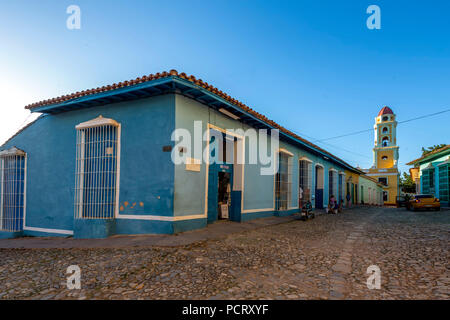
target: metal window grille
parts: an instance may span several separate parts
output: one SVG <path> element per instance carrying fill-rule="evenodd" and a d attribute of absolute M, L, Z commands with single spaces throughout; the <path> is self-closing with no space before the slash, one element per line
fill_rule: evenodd
<path fill-rule="evenodd" d="M 25 204 L 24 196 L 25 192 L 25 176 L 26 156 L 24 152 L 14 148 L 0 154 L 0 230 L 4 231 L 13 232 L 21 231 L 23 228 L 24 210 Z"/>
<path fill-rule="evenodd" d="M 434 195 L 435 187 L 435 169 L 429 169 L 429 181 L 430 193 L 433 193 Z"/>
<path fill-rule="evenodd" d="M 435 189 L 434 186 L 435 185 L 434 181 L 434 177 L 435 173 L 434 169 L 426 169 L 422 171 L 422 175 L 423 183 L 422 181 L 423 187 L 423 193 L 430 193 L 434 194 Z"/>
<path fill-rule="evenodd" d="M 300 194 L 299 202 L 299 206 L 302 207 L 306 202 L 311 201 L 312 187 L 312 164 L 308 161 L 304 160 L 300 160 L 299 163 L 299 186 L 301 191 Z"/>
<path fill-rule="evenodd" d="M 333 171 L 335 170 L 330 170 L 329 173 L 329 197 L 333 196 L 336 197 L 338 184 L 337 177 L 337 172 Z"/>
<path fill-rule="evenodd" d="M 335 171 L 333 171 L 333 194 L 336 198 L 338 195 L 338 173 Z M 340 199 L 335 199 L 338 200 Z"/>
<path fill-rule="evenodd" d="M 340 201 L 344 199 L 343 196 L 343 179 L 344 179 L 342 174 L 339 174 L 338 179 L 339 179 L 338 184 L 338 198 L 339 196 L 338 200 L 340 204 L 342 202 Z"/>
<path fill-rule="evenodd" d="M 448 164 L 443 164 L 439 166 L 439 197 L 440 201 L 447 204 L 448 205 L 450 198 L 450 165 Z"/>
<path fill-rule="evenodd" d="M 316 183 L 316 189 L 323 189 L 324 187 L 324 171 L 323 167 L 319 166 L 316 166 L 316 173 L 315 177 Z"/>
<path fill-rule="evenodd" d="M 77 126 L 76 170 L 75 203 L 75 218 L 98 219 L 111 219 L 115 217 L 117 190 L 118 162 L 119 156 L 120 127 L 115 120 L 98 118 Z"/>
<path fill-rule="evenodd" d="M 288 210 L 291 196 L 292 172 L 292 161 L 291 157 L 287 154 L 280 152 L 278 157 L 279 161 L 278 163 L 279 167 L 278 171 L 276 175 L 276 206 L 277 210 Z"/>

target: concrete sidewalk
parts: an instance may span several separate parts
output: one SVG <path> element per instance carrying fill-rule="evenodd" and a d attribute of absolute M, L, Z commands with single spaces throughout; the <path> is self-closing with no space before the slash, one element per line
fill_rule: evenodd
<path fill-rule="evenodd" d="M 160 235 L 120 235 L 114 236 L 104 239 L 80 239 L 53 237 L 29 237 L 0 240 L 0 249 L 17 248 L 31 249 L 64 248 L 121 248 L 158 246 L 163 247 L 167 247 L 182 246 L 201 241 L 221 239 L 231 234 L 289 222 L 295 220 L 296 216 L 279 217 L 275 217 L 262 218 L 240 223 L 228 221 L 218 221 L 202 229 L 171 235 L 164 234 Z"/>

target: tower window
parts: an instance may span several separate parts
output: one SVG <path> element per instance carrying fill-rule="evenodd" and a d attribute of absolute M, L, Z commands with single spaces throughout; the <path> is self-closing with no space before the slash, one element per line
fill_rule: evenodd
<path fill-rule="evenodd" d="M 388 185 L 388 179 L 385 177 L 380 177 L 379 176 L 378 181 L 386 186 Z"/>
<path fill-rule="evenodd" d="M 382 133 L 387 133 L 388 132 L 388 128 L 386 127 L 385 126 L 382 130 Z"/>
<path fill-rule="evenodd" d="M 382 121 L 388 121 L 388 117 L 386 116 L 385 115 L 382 119 Z"/>
<path fill-rule="evenodd" d="M 387 147 L 389 144 L 389 139 L 388 137 L 384 137 L 382 140 L 382 145 L 383 147 Z"/>
<path fill-rule="evenodd" d="M 386 156 L 382 156 L 382 160 L 387 160 L 389 158 Z"/>

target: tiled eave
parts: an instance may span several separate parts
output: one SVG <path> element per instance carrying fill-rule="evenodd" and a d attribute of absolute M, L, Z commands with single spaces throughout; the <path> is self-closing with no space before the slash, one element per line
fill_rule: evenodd
<path fill-rule="evenodd" d="M 217 109 L 223 108 L 239 117 L 241 121 L 257 129 L 280 129 L 280 140 L 299 146 L 324 159 L 332 162 L 351 171 L 361 174 L 362 172 L 326 151 L 281 126 L 238 101 L 232 98 L 213 87 L 200 81 L 200 85 L 195 82 L 189 77 L 181 77 L 177 75 L 168 74 L 161 78 L 134 84 L 118 87 L 106 87 L 98 88 L 92 94 L 88 91 L 73 95 L 77 96 L 71 99 L 69 95 L 61 98 L 62 102 L 52 103 L 52 99 L 25 107 L 33 112 L 52 114 L 78 109 L 88 108 L 108 104 L 140 99 L 149 97 L 171 93 L 180 94 L 195 100 L 212 108 Z"/>
<path fill-rule="evenodd" d="M 428 153 L 428 154 L 405 164 L 408 165 L 419 165 L 433 160 L 434 159 L 446 154 L 450 152 L 450 145 L 446 145 L 446 146 Z"/>

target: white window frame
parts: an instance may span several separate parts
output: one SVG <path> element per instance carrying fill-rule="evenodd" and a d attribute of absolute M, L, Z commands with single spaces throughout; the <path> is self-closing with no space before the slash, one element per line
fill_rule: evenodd
<path fill-rule="evenodd" d="M 332 194 L 336 198 L 338 198 L 338 186 L 339 188 L 338 181 L 338 172 L 336 169 L 332 168 L 329 169 L 329 173 L 331 173 L 332 177 L 332 184 L 331 189 L 332 193 L 328 195 L 330 198 Z M 330 192 L 330 185 L 328 189 Z"/>
<path fill-rule="evenodd" d="M 75 219 L 113 219 L 119 217 L 119 202 L 120 180 L 120 166 L 121 134 L 121 124 L 112 119 L 104 118 L 100 115 L 99 117 L 79 124 L 75 127 L 77 131 L 76 164 L 74 215 Z M 103 134 L 102 139 L 105 133 L 104 131 L 105 127 L 115 128 L 115 133 L 116 139 L 115 144 L 116 152 L 114 162 L 115 169 L 114 186 L 111 194 L 107 195 L 104 190 L 94 196 L 99 200 L 106 198 L 111 195 L 115 198 L 113 211 L 111 216 L 99 212 L 102 211 L 101 203 L 96 205 L 97 208 L 90 208 L 88 216 L 83 216 L 84 200 L 84 189 L 85 185 L 84 181 L 85 171 L 84 172 L 86 146 L 85 139 L 86 130 L 92 129 L 96 129 Z M 99 164 L 98 171 L 94 172 L 94 175 L 92 179 L 96 179 L 105 173 L 103 164 Z M 100 152 L 99 150 L 106 141 L 98 140 L 97 144 L 94 148 L 94 152 Z M 106 151 L 101 156 L 106 159 Z M 104 189 L 104 187 L 99 188 Z"/>
<path fill-rule="evenodd" d="M 301 175 L 300 164 L 303 160 L 306 164 L 307 178 L 307 187 L 309 187 L 310 192 L 309 197 L 310 198 L 305 200 L 308 201 L 312 202 L 313 192 L 313 165 L 313 161 L 307 158 L 303 157 L 301 158 L 300 158 L 298 162 L 299 168 L 299 194 L 300 192 L 300 187 L 301 189 L 300 183 L 301 179 L 300 178 Z M 302 201 L 304 198 L 304 190 L 302 190 Z M 300 206 L 300 202 L 299 200 L 299 204 Z"/>
<path fill-rule="evenodd" d="M 23 151 L 15 147 L 11 148 L 0 152 L 0 231 L 13 232 L 19 232 L 24 229 L 26 213 L 26 188 L 27 166 L 27 154 Z M 10 158 L 12 157 L 23 157 L 23 188 L 21 196 L 22 196 L 22 218 L 14 217 L 13 216 L 13 220 L 17 219 L 21 219 L 20 223 L 13 222 L 9 225 L 14 227 L 5 227 L 3 224 L 4 211 L 4 207 L 5 201 L 8 202 L 9 207 L 17 208 L 16 197 L 17 193 L 12 193 L 13 196 L 5 200 L 4 180 L 5 160 L 6 158 Z M 17 180 L 13 180 L 14 188 Z M 17 166 L 15 168 L 17 171 Z"/>
<path fill-rule="evenodd" d="M 293 162 L 293 153 L 292 153 L 287 150 L 283 148 L 280 148 L 277 153 L 277 162 L 278 170 L 277 174 L 279 174 L 280 163 L 279 162 L 280 155 L 281 153 L 285 154 L 288 158 L 286 159 L 288 160 L 287 167 L 288 165 L 287 171 L 288 169 L 287 176 L 288 174 L 286 185 L 287 183 L 287 194 L 286 207 L 282 209 L 280 209 L 280 205 L 277 205 L 277 201 L 281 201 L 280 200 L 276 198 L 277 192 L 277 186 L 278 184 L 276 180 L 277 175 L 275 175 L 275 189 L 274 187 L 275 195 L 275 206 L 277 211 L 285 211 L 291 209 L 293 209 L 291 205 L 292 199 L 292 184 Z"/>
<path fill-rule="evenodd" d="M 320 182 L 321 188 L 318 188 L 324 190 L 325 186 L 325 181 L 326 177 L 325 174 L 325 170 L 324 165 L 320 164 L 321 163 L 316 163 L 314 167 L 314 177 L 315 182 L 314 189 L 318 189 L 317 185 L 319 184 L 316 182 L 320 181 L 317 179 L 317 172 L 316 168 L 319 167 L 322 169 L 322 178 Z"/>

